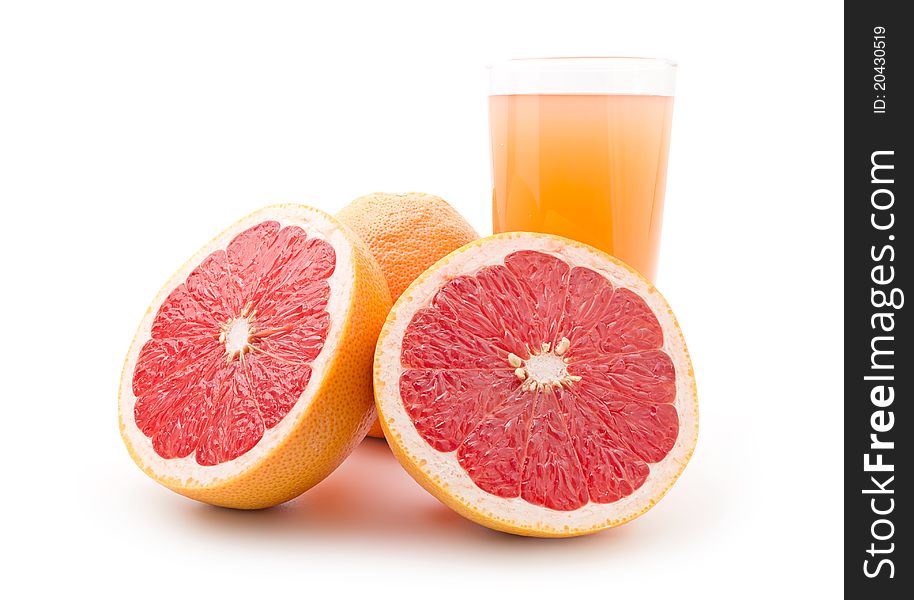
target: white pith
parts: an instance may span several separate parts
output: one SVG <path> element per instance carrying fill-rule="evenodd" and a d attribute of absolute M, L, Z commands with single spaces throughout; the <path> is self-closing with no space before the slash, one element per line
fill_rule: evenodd
<path fill-rule="evenodd" d="M 556 380 L 560 380 L 567 375 L 566 365 L 561 358 L 551 353 L 542 353 L 544 354 L 534 355 L 525 361 L 525 369 L 528 377 L 539 382 L 550 382 Z"/>
<path fill-rule="evenodd" d="M 225 343 L 226 354 L 233 357 L 245 351 L 249 345 L 250 339 L 250 321 L 244 317 L 237 317 L 226 326 Z"/>
<path fill-rule="evenodd" d="M 569 374 L 567 368 L 568 359 L 562 357 L 570 347 L 570 341 L 564 337 L 551 349 L 549 343 L 543 343 L 541 349 L 528 349 L 529 357 L 525 360 L 510 352 L 508 358 L 509 365 L 515 368 L 515 376 L 522 382 L 521 389 L 527 391 L 541 390 L 547 387 L 560 388 L 570 388 L 575 382 L 580 381 L 581 377 Z"/>
<path fill-rule="evenodd" d="M 419 467 L 443 494 L 455 499 L 474 513 L 500 523 L 510 530 L 529 530 L 560 535 L 594 530 L 624 522 L 648 509 L 662 496 L 685 466 L 697 440 L 697 408 L 692 371 L 685 345 L 671 310 L 662 296 L 637 273 L 624 265 L 613 262 L 603 254 L 581 245 L 567 243 L 551 236 L 519 233 L 481 240 L 476 247 L 456 252 L 442 260 L 431 274 L 408 289 L 393 307 L 394 318 L 389 319 L 376 353 L 376 398 L 388 432 L 388 440 L 399 447 L 411 462 Z M 458 275 L 470 274 L 487 265 L 502 264 L 507 255 L 518 250 L 535 250 L 558 257 L 571 266 L 587 267 L 606 277 L 614 286 L 629 288 L 641 296 L 656 315 L 665 333 L 662 350 L 671 357 L 676 371 L 676 398 L 674 404 L 679 416 L 680 429 L 674 447 L 662 461 L 650 465 L 650 474 L 642 486 L 631 495 L 611 504 L 589 503 L 574 511 L 557 511 L 532 504 L 520 498 L 504 498 L 485 492 L 475 484 L 457 460 L 456 452 L 445 453 L 435 450 L 420 436 L 400 400 L 399 381 L 402 370 L 399 354 L 401 339 L 413 315 L 418 309 L 427 307 L 435 294 L 446 281 Z"/>
<path fill-rule="evenodd" d="M 150 470 L 159 478 L 166 478 L 188 487 L 205 487 L 238 476 L 253 467 L 285 438 L 288 433 L 305 414 L 320 383 L 320 374 L 325 371 L 339 344 L 341 326 L 352 303 L 352 283 L 354 279 L 351 245 L 338 225 L 319 212 L 295 205 L 268 207 L 249 216 L 218 236 L 197 253 L 182 269 L 175 273 L 153 301 L 142 322 L 128 354 L 122 377 L 119 397 L 122 426 L 141 466 Z M 132 391 L 133 374 L 140 350 L 149 338 L 156 312 L 170 292 L 187 278 L 206 256 L 214 251 L 225 248 L 236 235 L 260 222 L 278 221 L 282 227 L 293 225 L 301 227 L 309 238 L 325 239 L 335 249 L 335 269 L 328 280 L 330 294 L 326 310 L 330 316 L 330 324 L 323 348 L 312 364 L 312 376 L 306 388 L 290 412 L 275 427 L 266 430 L 263 437 L 251 450 L 234 460 L 212 466 L 203 466 L 197 463 L 193 453 L 186 458 L 164 459 L 154 451 L 151 440 L 140 431 L 133 417 L 136 398 Z M 226 350 L 243 347 L 247 342 L 247 325 L 238 325 L 236 320 L 225 331 Z M 248 315 L 244 319 L 249 324 Z"/>

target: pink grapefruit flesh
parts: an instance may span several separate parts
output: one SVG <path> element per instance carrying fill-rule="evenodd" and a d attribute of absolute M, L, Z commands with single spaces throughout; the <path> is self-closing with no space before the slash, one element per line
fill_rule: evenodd
<path fill-rule="evenodd" d="M 326 309 L 330 291 L 327 281 L 335 266 L 335 251 L 325 240 L 311 238 L 298 226 L 282 226 L 276 221 L 264 221 L 237 234 L 224 250 L 215 250 L 171 293 L 159 309 L 151 328 L 151 338 L 145 343 L 134 368 L 132 388 L 137 400 L 133 410 L 137 426 L 151 440 L 155 452 L 164 459 L 180 458 L 193 454 L 197 464 L 209 466 L 233 460 L 251 449 L 265 434 L 286 416 L 309 383 L 312 363 L 322 348 L 330 321 Z"/>
<path fill-rule="evenodd" d="M 694 447 L 697 418 L 693 375 L 681 334 L 669 308 L 653 287 L 630 268 L 594 249 L 567 240 L 535 234 L 505 234 L 473 243 L 442 260 L 414 285 L 395 306 L 380 339 L 375 362 L 375 386 L 381 423 L 391 429 L 394 451 L 423 485 L 462 513 L 495 528 L 534 535 L 573 535 L 617 524 L 649 508 L 672 483 Z"/>
<path fill-rule="evenodd" d="M 332 217 L 310 207 L 278 204 L 253 213 L 212 240 L 169 280 L 150 307 L 129 350 L 121 380 L 119 410 L 122 437 L 133 459 L 150 477 L 181 494 L 212 504 L 240 508 L 263 508 L 289 500 L 323 479 L 347 456 L 366 433 L 375 416 L 371 401 L 373 349 L 390 304 L 389 292 L 380 268 L 362 241 Z"/>

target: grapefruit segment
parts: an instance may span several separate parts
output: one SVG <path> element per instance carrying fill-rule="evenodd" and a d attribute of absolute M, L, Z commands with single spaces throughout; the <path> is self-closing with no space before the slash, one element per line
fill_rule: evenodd
<path fill-rule="evenodd" d="M 521 392 L 512 391 L 508 396 L 479 418 L 477 422 L 466 428 L 470 430 L 464 439 L 460 440 L 456 456 L 470 478 L 484 491 L 502 497 L 517 497 L 520 493 L 522 469 L 524 464 L 526 446 L 530 433 L 530 427 L 533 415 L 533 405 L 519 401 Z"/>
<path fill-rule="evenodd" d="M 371 350 L 390 302 L 385 280 L 362 242 L 331 217 L 309 207 L 286 205 L 259 210 L 214 239 L 169 281 L 149 310 L 129 351 L 121 383 L 120 408 L 122 437 L 135 460 L 152 478 L 182 494 L 211 503 L 244 508 L 268 507 L 294 497 L 323 478 L 346 456 L 366 432 L 374 413 L 365 396 L 371 390 Z"/>
<path fill-rule="evenodd" d="M 509 255 L 504 259 L 505 267 L 516 280 L 523 291 L 517 300 L 524 299 L 518 303 L 519 316 L 531 326 L 526 340 L 531 348 L 539 348 L 544 342 L 552 344 L 558 341 L 557 337 L 568 297 L 568 264 L 556 257 L 536 252 L 522 250 Z M 515 300 L 512 295 L 505 300 Z"/>
<path fill-rule="evenodd" d="M 200 338 L 209 339 L 213 328 L 219 325 L 211 311 L 206 310 L 191 296 L 186 284 L 182 283 L 172 291 L 159 309 L 152 326 L 152 338 L 162 340 Z"/>
<path fill-rule="evenodd" d="M 455 450 L 459 445 L 483 418 L 491 414 L 503 400 L 504 396 L 514 391 L 515 381 L 511 370 L 470 370 L 457 372 L 443 369 L 409 369 L 404 372 L 400 380 L 400 393 L 406 410 L 422 435 L 432 446 L 441 451 L 448 452 Z"/>
<path fill-rule="evenodd" d="M 472 328 L 472 317 L 458 315 L 452 318 L 437 311 L 427 309 L 418 312 L 414 317 L 413 325 L 407 333 L 404 342 L 403 358 L 404 364 L 417 368 L 474 369 L 506 369 L 505 358 L 509 352 L 502 347 L 502 356 L 490 351 L 492 339 L 487 339 L 471 333 L 456 340 L 453 334 L 454 328 L 460 324 L 462 318 L 468 318 L 468 323 Z"/>
<path fill-rule="evenodd" d="M 605 401 L 612 401 L 671 402 L 675 400 L 676 388 L 676 374 L 672 359 L 664 351 L 655 350 L 628 354 L 605 355 L 601 358 L 590 357 L 575 363 L 572 369 L 587 381 L 580 386 L 584 389 L 591 390 Z M 569 353 L 569 360 L 575 360 L 575 354 Z"/>
<path fill-rule="evenodd" d="M 525 448 L 521 489 L 521 497 L 529 503 L 557 510 L 573 510 L 588 502 L 588 490 L 580 460 L 575 450 L 567 421 L 559 407 L 559 396 L 562 392 L 551 387 L 547 387 L 542 390 L 533 393 L 534 416 L 530 425 L 530 432 Z"/>
<path fill-rule="evenodd" d="M 382 331 L 375 354 L 375 392 L 380 421 L 395 454 L 420 484 L 459 512 L 489 527 L 526 535 L 563 536 L 588 533 L 628 521 L 654 505 L 683 470 L 697 439 L 697 405 L 692 369 L 682 335 L 667 304 L 651 284 L 625 264 L 588 246 L 549 235 L 520 233 L 496 235 L 467 245 L 441 260 L 413 283 L 396 303 Z"/>
<path fill-rule="evenodd" d="M 429 318 L 443 321 L 443 326 L 452 330 L 459 324 L 462 328 L 463 334 L 457 342 L 469 344 L 472 340 L 498 350 L 502 360 L 512 351 L 518 351 L 524 347 L 516 332 L 505 326 L 505 315 L 497 310 L 495 302 L 489 302 L 489 296 L 478 277 L 457 276 L 442 286 L 432 303 L 435 309 L 427 312 Z M 483 360 L 493 360 L 489 353 L 484 353 Z M 503 360 L 493 362 L 494 365 L 504 366 Z M 412 331 L 421 330 L 418 324 Z"/>
<path fill-rule="evenodd" d="M 568 426 L 576 455 L 579 459 L 590 501 L 602 504 L 615 502 L 630 494 L 642 485 L 649 471 L 646 465 L 633 453 L 629 447 L 621 442 L 618 431 L 614 429 L 608 418 L 602 415 L 602 408 L 592 409 L 585 400 L 586 394 L 582 393 L 575 397 L 569 395 L 563 398 L 560 408 L 563 417 Z"/>

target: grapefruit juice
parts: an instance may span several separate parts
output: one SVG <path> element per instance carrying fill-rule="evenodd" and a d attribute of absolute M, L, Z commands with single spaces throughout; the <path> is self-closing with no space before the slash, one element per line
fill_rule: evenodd
<path fill-rule="evenodd" d="M 556 234 L 590 244 L 630 264 L 651 280 L 656 277 L 673 104 L 673 96 L 624 94 L 511 94 L 489 96 L 493 177 L 493 231 L 530 231 Z"/>

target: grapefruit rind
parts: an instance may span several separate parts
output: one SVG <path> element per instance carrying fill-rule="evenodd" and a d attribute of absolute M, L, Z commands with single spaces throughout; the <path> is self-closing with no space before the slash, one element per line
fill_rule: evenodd
<path fill-rule="evenodd" d="M 235 508 L 252 509 L 273 506 L 292 499 L 325 478 L 351 453 L 367 432 L 376 415 L 372 403 L 371 361 L 374 342 L 390 307 L 389 291 L 380 269 L 362 241 L 346 227 L 326 213 L 302 204 L 270 205 L 242 219 L 208 243 L 171 277 L 147 310 L 132 343 L 123 367 L 119 396 L 119 417 L 121 434 L 130 455 L 144 472 L 161 484 L 181 494 L 206 503 Z M 323 349 L 312 363 L 312 378 L 292 409 L 277 425 L 267 431 L 251 450 L 231 461 L 211 466 L 200 466 L 193 457 L 164 459 L 155 452 L 150 441 L 137 426 L 132 412 L 136 400 L 132 390 L 133 371 L 144 342 L 150 338 L 152 322 L 166 297 L 213 251 L 224 248 L 239 233 L 259 223 L 270 220 L 303 228 L 309 236 L 329 241 L 336 253 L 336 266 L 328 281 L 331 290 L 326 310 L 332 317 Z"/>
<path fill-rule="evenodd" d="M 541 537 L 569 537 L 591 533 L 623 524 L 643 514 L 661 499 L 683 471 L 695 448 L 698 431 L 697 391 L 690 357 L 680 328 L 667 302 L 650 282 L 627 264 L 590 246 L 553 235 L 534 233 L 505 233 L 474 241 L 444 257 L 413 282 L 395 303 L 380 334 L 374 360 L 374 388 L 380 424 L 395 456 L 420 485 L 458 513 L 486 527 L 514 534 Z M 592 269 L 605 277 L 616 287 L 628 288 L 639 294 L 655 314 L 664 332 L 663 351 L 672 359 L 677 374 L 675 407 L 679 417 L 679 434 L 673 447 L 663 460 L 650 465 L 650 473 L 642 486 L 629 496 L 608 504 L 589 502 L 576 510 L 562 511 L 535 505 L 520 498 L 504 498 L 485 492 L 474 483 L 456 458 L 456 452 L 445 453 L 434 449 L 423 439 L 412 422 L 400 398 L 399 381 L 402 370 L 399 345 L 415 311 L 429 305 L 437 290 L 452 277 L 472 273 L 485 266 L 502 263 L 507 255 L 520 250 L 534 250 L 558 257 L 573 267 L 580 266 Z"/>

